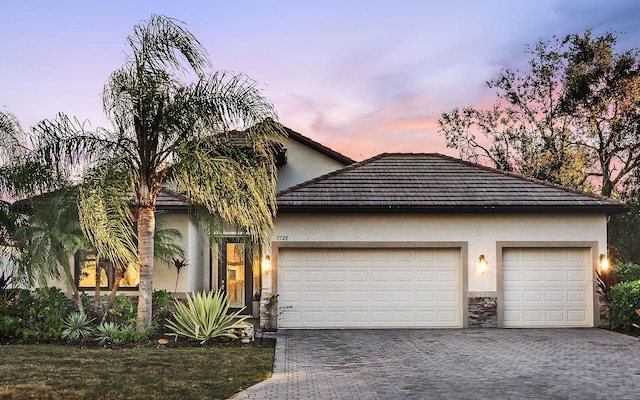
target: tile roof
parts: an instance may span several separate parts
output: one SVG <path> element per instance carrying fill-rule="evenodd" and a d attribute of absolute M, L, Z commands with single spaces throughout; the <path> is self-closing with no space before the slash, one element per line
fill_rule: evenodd
<path fill-rule="evenodd" d="M 343 164 L 343 165 L 347 165 L 351 164 L 356 161 L 336 151 L 313 140 L 291 129 L 284 126 L 284 129 L 287 134 L 288 138 L 295 140 Z"/>
<path fill-rule="evenodd" d="M 156 208 L 166 210 L 170 209 L 183 208 L 187 208 L 193 205 L 181 194 L 163 185 L 162 189 L 158 195 L 156 201 Z"/>
<path fill-rule="evenodd" d="M 439 154 L 389 154 L 385 153 L 287 189 L 277 194 L 278 213 L 305 212 L 434 212 L 465 213 L 508 212 L 555 213 L 618 213 L 626 210 L 623 203 L 493 169 Z"/>

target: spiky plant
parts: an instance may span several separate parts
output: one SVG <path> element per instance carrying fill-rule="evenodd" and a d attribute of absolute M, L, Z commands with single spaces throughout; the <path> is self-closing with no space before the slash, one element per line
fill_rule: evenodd
<path fill-rule="evenodd" d="M 234 339 L 239 339 L 232 331 L 236 329 L 242 329 L 246 327 L 245 320 L 249 317 L 238 317 L 242 309 L 227 315 L 229 307 L 228 296 L 220 290 L 207 293 L 202 292 L 191 295 L 187 294 L 187 305 L 179 301 L 175 302 L 176 311 L 173 315 L 173 320 L 168 320 L 166 325 L 173 333 L 168 334 L 176 338 L 183 337 L 203 343 L 214 338 L 223 337 Z"/>
<path fill-rule="evenodd" d="M 73 312 L 66 317 L 63 321 L 64 330 L 62 332 L 62 338 L 71 341 L 83 340 L 89 337 L 93 334 L 93 329 L 92 324 L 94 320 L 93 318 L 88 318 L 86 314 L 82 314 L 78 312 Z"/>

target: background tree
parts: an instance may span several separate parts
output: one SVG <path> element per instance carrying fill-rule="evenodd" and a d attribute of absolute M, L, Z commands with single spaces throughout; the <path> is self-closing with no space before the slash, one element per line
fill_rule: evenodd
<path fill-rule="evenodd" d="M 156 199 L 163 185 L 167 184 L 181 192 L 212 220 L 217 221 L 215 227 L 234 226 L 254 243 L 266 243 L 269 239 L 275 211 L 275 169 L 269 140 L 283 137 L 273 107 L 261 94 L 255 82 L 243 75 L 209 71 L 211 65 L 206 52 L 196 38 L 177 21 L 163 16 L 152 16 L 150 20 L 135 25 L 133 34 L 126 39 L 131 49 L 122 67 L 111 74 L 103 93 L 104 109 L 114 126 L 113 130 L 88 131 L 80 124 L 61 114 L 56 120 L 42 122 L 34 128 L 38 138 L 38 146 L 31 154 L 31 160 L 46 160 L 48 165 L 75 164 L 81 163 L 87 166 L 90 175 L 97 169 L 105 172 L 103 178 L 93 180 L 97 185 L 83 185 L 95 191 L 81 197 L 80 216 L 85 233 L 93 242 L 100 243 L 102 227 L 123 209 L 126 198 L 121 192 L 98 189 L 108 187 L 126 188 L 134 194 L 134 218 L 137 223 L 137 256 L 140 267 L 140 280 L 137 329 L 141 330 L 151 324 L 151 306 Z M 99 258 L 109 250 L 96 246 Z M 106 207 L 94 207 L 100 201 Z M 117 210 L 110 214 L 107 209 Z"/>
<path fill-rule="evenodd" d="M 566 66 L 564 76 L 562 107 L 563 114 L 572 116 L 575 145 L 579 147 L 587 153 L 591 162 L 585 174 L 598 179 L 601 195 L 610 196 L 617 187 L 633 174 L 640 161 L 640 51 L 635 49 L 620 53 L 615 52 L 616 37 L 610 33 L 593 38 L 589 30 L 583 35 L 571 35 L 564 39 Z"/>
<path fill-rule="evenodd" d="M 462 158 L 474 161 L 487 162 L 497 168 L 579 189 L 596 190 L 607 197 L 634 169 L 640 159 L 640 146 L 638 135 L 640 80 L 638 50 L 632 50 L 622 53 L 615 52 L 616 37 L 610 33 L 594 38 L 589 30 L 582 35 L 568 35 L 563 40 L 539 41 L 534 48 L 526 47 L 530 57 L 526 71 L 505 70 L 495 79 L 489 82 L 487 86 L 497 89 L 497 102 L 493 108 L 485 110 L 468 107 L 443 113 L 438 122 L 448 147 L 458 149 Z"/>

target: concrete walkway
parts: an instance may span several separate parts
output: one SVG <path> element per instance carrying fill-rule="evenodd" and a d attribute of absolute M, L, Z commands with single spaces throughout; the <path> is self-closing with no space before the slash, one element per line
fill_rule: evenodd
<path fill-rule="evenodd" d="M 272 377 L 236 395 L 232 399 L 491 399 L 640 399 L 640 341 L 635 338 L 598 329 L 466 329 L 462 330 L 315 330 L 285 331 L 278 333 L 274 373 Z"/>

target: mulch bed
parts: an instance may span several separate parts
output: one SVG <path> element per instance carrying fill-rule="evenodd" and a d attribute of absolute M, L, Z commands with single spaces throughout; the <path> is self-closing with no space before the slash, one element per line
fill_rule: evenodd
<path fill-rule="evenodd" d="M 60 340 L 42 341 L 37 340 L 5 341 L 0 342 L 0 345 L 13 345 L 17 344 L 24 345 L 50 344 L 70 346 L 74 346 L 80 348 L 96 348 L 115 349 L 138 348 L 203 348 L 248 348 L 252 347 L 261 348 L 274 348 L 276 343 L 276 338 L 264 338 L 258 337 L 253 341 L 243 344 L 241 340 L 234 340 L 226 338 L 218 338 L 210 340 L 201 345 L 199 341 L 188 340 L 183 338 L 175 338 L 171 336 L 161 335 L 157 335 L 148 340 L 140 342 L 116 344 L 109 343 L 102 345 L 94 340 L 88 340 L 80 342 L 69 342 Z M 162 339 L 167 339 L 165 343 Z"/>

